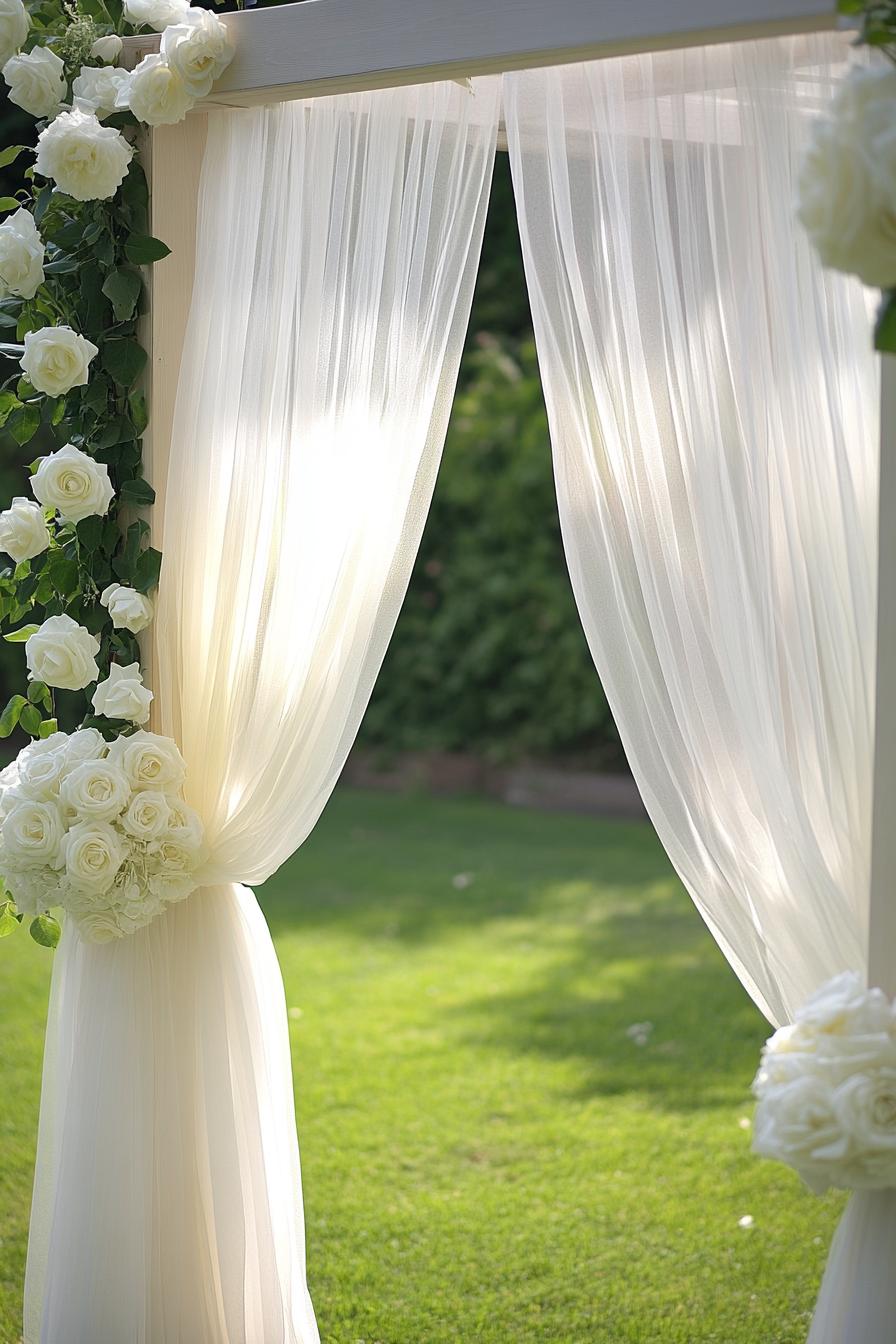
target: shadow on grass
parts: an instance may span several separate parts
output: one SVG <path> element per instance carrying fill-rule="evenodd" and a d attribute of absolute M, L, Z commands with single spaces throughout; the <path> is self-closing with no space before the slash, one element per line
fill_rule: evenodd
<path fill-rule="evenodd" d="M 748 1103 L 747 1090 L 767 1028 L 711 938 L 652 831 L 645 825 L 522 812 L 483 802 L 389 797 L 348 792 L 338 796 L 307 845 L 259 894 L 275 938 L 329 929 L 367 946 L 398 944 L 411 955 L 428 945 L 474 935 L 481 940 L 483 958 L 509 958 L 515 972 L 495 975 L 486 994 L 479 983 L 446 1010 L 445 1028 L 473 1045 L 575 1064 L 577 1096 L 640 1094 L 648 1105 L 674 1112 Z M 629 1029 L 644 1022 L 652 1024 L 641 1045 Z"/>

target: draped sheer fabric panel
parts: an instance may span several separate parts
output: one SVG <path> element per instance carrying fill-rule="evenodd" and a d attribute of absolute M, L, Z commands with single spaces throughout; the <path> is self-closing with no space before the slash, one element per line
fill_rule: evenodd
<path fill-rule="evenodd" d="M 86 945 L 67 927 L 54 966 L 26 1293 L 26 1341 L 35 1344 L 316 1344 L 318 1335 L 306 1285 L 303 1218 L 283 983 L 267 928 L 251 890 L 301 844 L 327 800 L 360 721 L 405 592 L 437 471 L 472 296 L 494 156 L 499 83 L 477 79 L 472 93 L 452 83 L 212 114 L 203 173 L 194 295 L 185 346 L 167 481 L 155 479 L 163 517 L 164 562 L 155 625 L 155 729 L 178 739 L 188 763 L 188 799 L 207 823 L 209 884 L 139 933 L 110 946 Z"/>
<path fill-rule="evenodd" d="M 870 347 L 867 296 L 856 283 L 820 268 L 794 217 L 795 175 L 809 120 L 829 99 L 846 66 L 849 38 L 833 33 L 638 56 L 506 76 L 506 118 L 525 260 L 551 429 L 559 506 L 567 559 L 583 625 L 645 804 L 672 861 L 741 980 L 771 1021 L 781 1025 L 818 985 L 841 970 L 867 968 L 875 645 L 878 371 Z"/>
<path fill-rule="evenodd" d="M 823 981 L 848 968 L 867 973 L 875 678 L 879 372 L 869 344 L 869 299 L 855 283 L 820 268 L 794 217 L 795 173 L 809 118 L 827 102 L 846 68 L 847 36 L 831 34 L 641 56 L 506 77 L 506 116 L 526 268 L 549 415 L 562 529 L 570 573 L 587 638 L 648 811 L 676 868 L 736 972 L 770 1020 L 780 1026 Z M 896 1191 L 860 1191 L 852 1197 L 834 1241 L 812 1327 L 811 1344 L 889 1340 L 896 1315 Z"/>

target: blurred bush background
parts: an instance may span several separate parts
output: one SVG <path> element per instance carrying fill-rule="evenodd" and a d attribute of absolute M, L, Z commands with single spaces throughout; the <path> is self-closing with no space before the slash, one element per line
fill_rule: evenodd
<path fill-rule="evenodd" d="M 386 756 L 407 750 L 462 751 L 502 762 L 544 758 L 610 770 L 626 768 L 616 732 L 578 621 L 560 540 L 545 410 L 536 361 L 507 155 L 499 152 L 471 321 L 440 476 L 409 592 L 359 738 L 359 745 Z M 27 466 L 41 451 L 35 441 L 23 448 L 0 430 L 0 504 L 27 490 Z M 22 681 L 23 648 L 0 642 L 0 707 Z M 34 122 L 0 96 L 4 144 L 29 142 Z M 16 166 L 0 171 L 0 194 L 10 194 L 22 185 Z M 0 365 L 0 379 L 16 375 L 15 363 Z M 0 745 L 4 758 L 19 742 Z M 14 332 L 0 332 L 0 340 L 14 339 Z"/>

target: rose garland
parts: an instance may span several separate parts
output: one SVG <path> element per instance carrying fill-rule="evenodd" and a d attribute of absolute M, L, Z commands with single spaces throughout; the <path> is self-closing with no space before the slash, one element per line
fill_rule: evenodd
<path fill-rule="evenodd" d="M 177 123 L 210 88 L 232 57 L 226 26 L 213 14 L 177 0 L 49 0 L 0 0 L 0 66 L 11 100 L 37 119 L 37 149 L 28 191 L 0 202 L 0 325 L 15 336 L 21 372 L 0 389 L 0 422 L 21 446 L 40 436 L 44 453 L 32 465 L 31 498 L 19 497 L 0 515 L 0 548 L 13 563 L 0 571 L 0 625 L 6 640 L 23 643 L 29 683 L 0 713 L 0 738 L 19 727 L 34 740 L 0 776 L 0 937 L 31 915 L 30 932 L 41 943 L 55 946 L 60 929 L 49 908 L 65 907 L 85 937 L 102 940 L 132 932 L 193 889 L 202 851 L 202 825 L 182 800 L 185 766 L 175 743 L 144 730 L 153 694 L 143 683 L 137 635 L 150 623 L 161 558 L 138 511 L 152 504 L 155 494 L 142 473 L 141 440 L 148 414 L 138 384 L 147 357 L 135 334 L 144 281 L 139 268 L 167 256 L 167 246 L 147 233 L 147 187 L 135 147 L 140 126 Z M 123 52 L 122 35 L 147 26 L 161 32 L 160 49 L 129 72 L 116 64 Z M 13 163 L 27 148 L 15 145 L 0 152 L 0 167 Z M 81 722 L 74 733 L 58 731 L 57 698 L 69 724 Z"/>
<path fill-rule="evenodd" d="M 838 0 L 838 12 L 861 24 L 856 43 L 871 46 L 886 55 L 890 64 L 852 70 L 834 97 L 827 115 L 814 120 L 808 147 L 799 172 L 797 213 L 824 265 L 858 277 L 865 285 L 882 290 L 874 334 L 875 349 L 896 353 L 896 68 L 896 0 Z"/>

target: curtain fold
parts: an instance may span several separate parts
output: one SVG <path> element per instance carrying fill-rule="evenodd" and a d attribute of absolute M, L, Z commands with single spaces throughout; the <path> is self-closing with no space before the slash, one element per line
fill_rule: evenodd
<path fill-rule="evenodd" d="M 822 270 L 794 218 L 795 177 L 810 118 L 826 105 L 846 68 L 849 36 L 828 34 L 638 56 L 505 76 L 506 120 L 527 277 L 550 424 L 561 527 L 582 624 L 646 807 L 676 869 L 740 979 L 771 1022 L 780 1026 L 823 981 L 846 969 L 867 973 L 875 670 L 879 376 L 869 337 L 869 298 L 853 280 Z M 874 1272 L 855 1277 L 854 1246 L 893 1203 L 858 1194 L 837 1240 L 812 1337 L 814 1344 L 883 1343 L 880 1333 L 842 1333 L 830 1305 L 849 1281 L 853 1306 L 840 1301 L 840 1320 L 884 1320 L 891 1279 Z"/>
<path fill-rule="evenodd" d="M 499 82 L 475 79 L 472 92 L 451 83 L 211 114 L 201 191 L 194 293 L 181 370 L 167 481 L 154 480 L 164 515 L 164 560 L 154 629 L 157 678 L 154 729 L 177 738 L 188 764 L 187 798 L 205 822 L 210 851 L 204 887 L 142 931 L 113 945 L 89 946 L 67 927 L 54 965 L 26 1290 L 27 1344 L 313 1344 L 319 1338 L 306 1285 L 303 1218 L 288 1036 L 281 976 L 266 925 L 248 884 L 267 878 L 308 835 L 335 784 L 368 700 L 409 579 L 438 467 L 472 297 L 495 149 Z"/>

